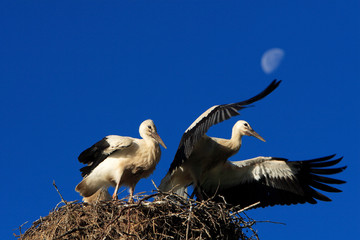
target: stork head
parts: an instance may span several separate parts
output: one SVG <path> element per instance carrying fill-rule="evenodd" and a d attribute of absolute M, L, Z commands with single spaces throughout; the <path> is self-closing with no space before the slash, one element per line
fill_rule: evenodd
<path fill-rule="evenodd" d="M 156 127 L 154 123 L 151 119 L 148 119 L 141 123 L 139 130 L 140 135 L 142 138 L 146 138 L 148 137 L 152 138 L 158 143 L 162 145 L 165 149 L 167 148 L 166 146 L 158 134 L 157 131 Z"/>
<path fill-rule="evenodd" d="M 233 128 L 233 132 L 237 132 L 240 133 L 240 136 L 245 136 L 243 135 L 251 136 L 255 137 L 264 142 L 265 142 L 265 139 L 261 137 L 258 133 L 253 130 L 249 123 L 243 120 L 238 120 L 240 121 L 237 121 Z"/>

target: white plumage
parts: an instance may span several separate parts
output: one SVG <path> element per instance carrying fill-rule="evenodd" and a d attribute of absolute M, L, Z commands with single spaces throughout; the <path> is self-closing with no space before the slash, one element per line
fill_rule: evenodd
<path fill-rule="evenodd" d="M 190 185 L 193 184 L 198 195 L 201 199 L 201 192 L 199 188 L 201 185 L 201 180 L 205 174 L 206 176 L 210 170 L 219 164 L 223 164 L 230 157 L 238 152 L 242 144 L 242 136 L 254 136 L 262 141 L 266 141 L 262 137 L 251 128 L 250 124 L 242 120 L 240 120 L 233 126 L 231 138 L 227 139 L 204 136 L 200 139 L 194 148 L 189 158 L 181 166 L 177 168 L 165 178 L 165 180 L 161 182 L 159 189 L 163 191 L 168 191 L 173 190 L 179 194 L 185 192 L 185 188 Z"/>
<path fill-rule="evenodd" d="M 140 179 L 148 177 L 154 170 L 160 159 L 161 153 L 159 143 L 165 148 L 167 148 L 157 133 L 156 127 L 152 120 L 146 120 L 139 126 L 139 132 L 142 139 L 112 135 L 106 137 L 81 153 L 78 159 L 81 162 L 88 165 L 80 169 L 84 178 L 75 188 L 85 199 L 90 199 L 89 197 L 96 193 L 99 189 L 114 186 L 115 190 L 112 196 L 113 200 L 117 198 L 117 193 L 120 186 L 125 185 L 130 187 L 130 195 L 129 199 L 131 202 L 135 186 Z"/>
<path fill-rule="evenodd" d="M 284 158 L 266 157 L 259 157 L 242 161 L 230 162 L 228 158 L 237 153 L 242 143 L 242 135 L 254 136 L 264 141 L 245 121 L 238 121 L 233 127 L 231 139 L 223 139 L 206 136 L 207 130 L 213 125 L 223 121 L 239 114 L 238 111 L 263 98 L 273 91 L 281 82 L 274 80 L 263 92 L 248 100 L 232 104 L 217 105 L 210 108 L 198 117 L 190 126 L 183 135 L 173 161 L 168 172 L 161 182 L 159 189 L 163 191 L 173 191 L 181 195 L 185 196 L 187 186 L 194 185 L 194 193 L 200 199 L 212 198 L 217 201 L 225 201 L 233 205 L 240 205 L 245 207 L 260 201 L 257 207 L 272 206 L 278 204 L 316 203 L 316 200 L 330 201 L 330 199 L 315 189 L 330 192 L 340 192 L 340 190 L 328 185 L 330 184 L 342 184 L 344 181 L 326 177 L 321 175 L 337 174 L 347 167 L 333 168 L 327 168 L 340 162 L 342 158 L 332 160 L 334 155 L 306 161 L 288 161 Z"/>
<path fill-rule="evenodd" d="M 239 115 L 238 111 L 263 98 L 277 88 L 281 81 L 274 80 L 266 89 L 257 95 L 247 100 L 231 104 L 216 105 L 208 109 L 193 122 L 183 135 L 173 161 L 168 172 L 161 182 L 159 189 L 162 191 L 168 191 L 172 190 L 180 194 L 184 194 L 187 186 L 193 184 L 199 196 L 200 194 L 201 177 L 218 164 L 223 163 L 231 156 L 238 152 L 242 143 L 242 137 L 246 135 L 255 137 L 263 141 L 265 141 L 260 135 L 256 133 L 246 121 L 239 120 L 233 127 L 231 139 L 224 139 L 206 136 L 206 132 L 211 126 L 221 122 L 234 116 Z"/>
<path fill-rule="evenodd" d="M 316 203 L 316 200 L 327 201 L 332 201 L 316 189 L 328 192 L 342 192 L 338 189 L 330 186 L 327 184 L 341 184 L 346 182 L 344 181 L 322 176 L 335 174 L 343 171 L 347 167 L 331 168 L 327 168 L 335 165 L 340 162 L 343 158 L 333 159 L 335 155 L 315 159 L 302 161 L 288 161 L 284 158 L 266 157 L 258 157 L 246 160 L 233 162 L 228 161 L 213 168 L 205 174 L 201 180 L 202 195 L 206 198 L 215 197 L 214 200 L 221 201 L 225 201 L 233 205 L 239 205 L 245 207 L 255 203 L 260 202 L 256 207 L 272 206 L 277 204 L 284 205 L 303 203 Z"/>

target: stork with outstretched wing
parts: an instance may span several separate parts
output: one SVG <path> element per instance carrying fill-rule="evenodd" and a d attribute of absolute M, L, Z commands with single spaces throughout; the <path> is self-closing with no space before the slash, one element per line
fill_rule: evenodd
<path fill-rule="evenodd" d="M 200 179 L 213 167 L 218 164 L 223 163 L 231 156 L 237 153 L 242 145 L 242 136 L 253 136 L 263 141 L 265 141 L 259 134 L 254 131 L 250 124 L 245 121 L 240 120 L 233 126 L 231 139 L 224 139 L 212 137 L 208 137 L 206 133 L 210 127 L 216 124 L 235 116 L 239 115 L 239 111 L 247 107 L 251 104 L 262 99 L 268 95 L 278 87 L 281 81 L 273 80 L 267 88 L 255 96 L 247 100 L 230 104 L 217 105 L 210 108 L 198 117 L 185 132 L 182 137 L 174 159 L 167 174 L 162 180 L 158 188 L 162 191 L 174 191 L 183 196 L 187 186 L 193 185 L 199 196 L 201 195 L 201 184 Z"/>

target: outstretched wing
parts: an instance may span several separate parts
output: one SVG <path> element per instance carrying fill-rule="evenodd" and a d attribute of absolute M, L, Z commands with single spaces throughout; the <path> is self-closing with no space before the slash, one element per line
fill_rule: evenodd
<path fill-rule="evenodd" d="M 89 165 L 80 169 L 82 177 L 84 177 L 91 173 L 92 170 L 96 167 L 109 156 L 116 151 L 126 148 L 130 147 L 133 143 L 133 139 L 129 137 L 125 137 L 114 135 L 109 135 L 81 153 L 78 158 L 79 162 Z"/>
<path fill-rule="evenodd" d="M 186 161 L 191 154 L 194 147 L 201 138 L 208 130 L 212 126 L 223 121 L 235 116 L 239 115 L 239 111 L 244 108 L 248 107 L 248 105 L 253 103 L 263 98 L 268 95 L 277 88 L 281 81 L 275 79 L 267 88 L 257 95 L 247 100 L 235 103 L 230 104 L 216 105 L 210 108 L 198 117 L 190 126 L 185 132 L 182 137 L 177 151 L 175 155 L 174 159 L 169 169 L 170 174 L 185 161 Z"/>
<path fill-rule="evenodd" d="M 340 162 L 342 158 L 333 159 L 335 155 L 325 157 L 302 161 L 288 161 L 282 158 L 266 157 L 259 157 L 247 160 L 235 162 L 228 161 L 225 165 L 221 166 L 209 173 L 202 187 L 205 196 L 209 197 L 218 196 L 223 196 L 226 202 L 235 205 L 239 205 L 245 207 L 260 201 L 260 204 L 255 207 L 263 207 L 277 205 L 286 205 L 304 203 L 316 204 L 316 200 L 327 201 L 332 200 L 318 191 L 319 190 L 327 192 L 340 192 L 342 191 L 329 185 L 332 184 L 342 184 L 346 182 L 344 181 L 322 176 L 335 174 L 343 171 L 347 167 L 331 168 L 327 168 L 335 165 Z M 220 198 L 214 197 L 220 201 L 224 201 Z"/>

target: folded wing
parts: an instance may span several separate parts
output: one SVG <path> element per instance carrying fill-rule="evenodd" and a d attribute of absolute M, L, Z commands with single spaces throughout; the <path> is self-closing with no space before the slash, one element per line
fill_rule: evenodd
<path fill-rule="evenodd" d="M 114 135 L 109 135 L 81 153 L 78 158 L 79 162 L 89 165 L 80 169 L 82 177 L 84 177 L 91 173 L 91 171 L 109 156 L 116 151 L 122 150 L 131 146 L 133 142 L 133 138 Z"/>

